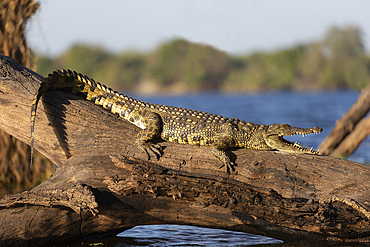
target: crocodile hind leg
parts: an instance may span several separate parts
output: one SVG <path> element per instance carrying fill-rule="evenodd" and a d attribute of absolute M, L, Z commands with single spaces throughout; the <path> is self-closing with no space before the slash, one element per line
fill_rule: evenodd
<path fill-rule="evenodd" d="M 142 122 L 145 128 L 137 134 L 136 143 L 139 149 L 148 155 L 148 161 L 152 155 L 156 156 L 156 157 L 158 161 L 162 154 L 162 147 L 159 145 L 154 144 L 151 142 L 154 137 L 159 135 L 161 131 L 162 127 L 162 122 L 160 116 L 157 114 L 149 111 L 145 111 L 141 113 L 141 116 Z"/>
<path fill-rule="evenodd" d="M 230 169 L 232 171 L 235 171 L 234 165 L 236 164 L 230 160 L 229 156 L 225 153 L 226 148 L 230 147 L 230 143 L 233 141 L 229 138 L 225 137 L 224 138 L 220 138 L 211 148 L 211 153 L 219 160 L 224 163 L 218 168 L 223 168 L 221 167 L 226 166 L 227 173 L 230 173 Z"/>

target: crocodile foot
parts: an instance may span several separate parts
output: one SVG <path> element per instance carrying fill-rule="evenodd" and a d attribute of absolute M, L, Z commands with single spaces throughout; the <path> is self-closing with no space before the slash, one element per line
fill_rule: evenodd
<path fill-rule="evenodd" d="M 231 162 L 225 162 L 218 168 L 220 169 L 225 166 L 226 168 L 227 175 L 228 173 L 229 175 L 232 171 L 234 174 L 235 170 L 235 163 L 230 161 Z"/>
<path fill-rule="evenodd" d="M 230 173 L 230 171 L 235 171 L 235 167 L 234 169 L 235 163 L 231 161 L 228 155 L 226 154 L 225 150 L 223 150 L 217 147 L 213 146 L 212 148 L 211 146 L 211 152 L 218 160 L 222 162 L 222 164 L 219 168 L 219 169 L 225 166 L 226 167 L 226 171 L 229 175 Z"/>
<path fill-rule="evenodd" d="M 137 144 L 139 148 L 142 152 L 146 153 L 148 157 L 148 160 L 150 160 L 151 156 L 154 155 L 157 159 L 158 161 L 160 157 L 161 157 L 163 152 L 162 153 L 162 148 L 160 145 L 151 143 L 152 142 L 143 142 L 141 143 L 137 142 Z"/>

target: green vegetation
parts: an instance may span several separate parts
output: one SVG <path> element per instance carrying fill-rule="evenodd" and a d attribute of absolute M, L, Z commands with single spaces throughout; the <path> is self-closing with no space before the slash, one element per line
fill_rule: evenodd
<path fill-rule="evenodd" d="M 67 68 L 77 71 L 105 84 L 123 90 L 133 90 L 140 77 L 144 72 L 146 60 L 146 56 L 139 53 L 131 52 L 126 52 L 119 55 L 115 55 L 98 46 L 74 45 L 66 53 L 55 59 L 52 59 L 48 57 L 40 56 L 37 63 L 37 72 L 44 76 L 56 69 Z"/>
<path fill-rule="evenodd" d="M 267 90 L 286 89 L 290 89 L 294 87 L 294 83 L 298 80 L 299 76 L 298 67 L 304 53 L 304 46 L 297 46 L 292 49 L 279 51 L 274 53 L 256 53 L 249 56 L 231 58 L 231 65 L 229 74 L 223 85 L 223 89 L 230 91 L 236 91 L 241 90 L 246 91 L 253 90 Z"/>
<path fill-rule="evenodd" d="M 342 28 L 334 27 L 329 30 L 322 41 L 298 45 L 292 48 L 280 50 L 271 53 L 257 52 L 253 54 L 240 56 L 233 56 L 209 46 L 190 42 L 179 39 L 163 44 L 151 53 L 145 54 L 132 51 L 117 55 L 109 52 L 98 46 L 76 45 L 57 58 L 52 58 L 40 56 L 38 62 L 38 72 L 44 76 L 57 68 L 69 68 L 90 76 L 94 79 L 118 90 L 134 91 L 139 92 L 142 86 L 154 85 L 153 93 L 169 93 L 173 90 L 179 93 L 213 90 L 218 90 L 230 92 L 243 92 L 265 90 L 312 90 L 348 88 L 353 89 L 361 89 L 370 83 L 370 57 L 365 53 L 360 28 L 352 26 Z"/>
<path fill-rule="evenodd" d="M 218 89 L 223 80 L 227 74 L 229 59 L 227 54 L 214 48 L 209 46 L 191 43 L 181 39 L 178 39 L 159 47 L 154 53 L 149 56 L 147 69 L 149 78 L 153 79 L 161 85 L 164 86 L 173 84 L 179 82 L 185 84 L 186 88 L 193 91 L 202 90 L 211 90 Z"/>

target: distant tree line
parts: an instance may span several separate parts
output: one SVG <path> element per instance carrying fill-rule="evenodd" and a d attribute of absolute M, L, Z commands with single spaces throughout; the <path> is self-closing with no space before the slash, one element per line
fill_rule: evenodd
<path fill-rule="evenodd" d="M 39 56 L 38 63 L 38 72 L 44 76 L 57 68 L 69 68 L 90 76 L 96 80 L 122 91 L 140 91 L 144 85 L 153 88 L 153 93 L 177 91 L 182 93 L 212 90 L 232 92 L 245 92 L 265 90 L 315 90 L 348 88 L 353 89 L 361 89 L 370 83 L 370 58 L 366 53 L 363 42 L 360 28 L 353 26 L 333 27 L 328 30 L 323 40 L 306 44 L 301 44 L 294 47 L 273 52 L 257 52 L 247 55 L 233 56 L 210 46 L 196 43 L 191 43 L 183 39 L 177 39 L 161 45 L 154 52 L 144 53 L 130 51 L 119 54 L 114 54 L 98 46 L 90 46 L 81 44 L 75 45 L 59 57 L 55 58 Z"/>

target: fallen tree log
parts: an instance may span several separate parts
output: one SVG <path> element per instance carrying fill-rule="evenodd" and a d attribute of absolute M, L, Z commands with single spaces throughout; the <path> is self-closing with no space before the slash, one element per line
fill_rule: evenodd
<path fill-rule="evenodd" d="M 340 143 L 335 149 L 331 151 L 330 155 L 336 157 L 347 157 L 353 153 L 362 142 L 366 139 L 369 134 L 370 136 L 370 115 L 369 117 L 361 119 L 356 125 L 356 126 L 353 131 L 350 132 Z"/>
<path fill-rule="evenodd" d="M 341 119 L 337 120 L 335 126 L 331 132 L 324 140 L 319 146 L 320 154 L 325 155 L 329 155 L 339 157 L 346 157 L 352 153 L 362 142 L 369 134 L 369 130 L 370 118 L 363 119 L 370 110 L 370 85 L 363 90 L 356 101 L 348 111 L 343 115 Z"/>
<path fill-rule="evenodd" d="M 0 246 L 23 245 L 45 245 L 83 237 L 90 234 L 121 231 L 138 225 L 149 224 L 183 224 L 233 230 L 264 235 L 287 241 L 309 240 L 368 241 L 370 236 L 369 186 L 370 168 L 364 165 L 332 157 L 309 155 L 288 154 L 270 151 L 260 151 L 244 149 L 232 150 L 231 158 L 237 160 L 236 174 L 227 175 L 224 169 L 217 169 L 220 165 L 209 152 L 209 148 L 163 142 L 164 154 L 159 160 L 146 161 L 146 155 L 138 150 L 135 143 L 138 128 L 90 102 L 62 92 L 50 92 L 43 97 L 38 109 L 35 131 L 35 147 L 58 166 L 52 177 L 32 190 L 17 194 L 5 196 L 0 202 Z M 0 128 L 24 142 L 30 143 L 30 109 L 33 97 L 43 78 L 7 57 L 0 55 Z"/>

